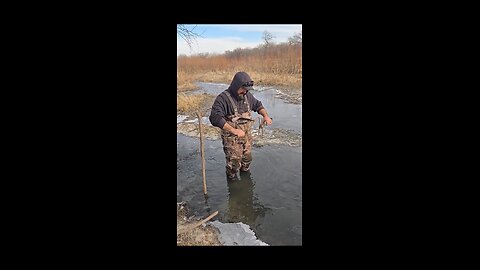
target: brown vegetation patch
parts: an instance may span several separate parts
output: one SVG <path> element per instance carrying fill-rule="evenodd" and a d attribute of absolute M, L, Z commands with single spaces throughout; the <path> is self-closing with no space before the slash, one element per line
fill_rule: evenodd
<path fill-rule="evenodd" d="M 265 46 L 249 49 L 243 49 L 239 48 L 220 55 L 213 55 L 205 54 L 189 56 L 183 56 L 177 57 L 177 91 L 182 91 L 195 89 L 191 86 L 197 81 L 231 84 L 230 83 L 236 72 L 241 71 L 247 72 L 255 82 L 256 85 L 269 86 L 283 86 L 293 88 L 297 88 L 301 87 L 302 81 L 302 48 L 301 44 L 276 44 L 278 45 Z"/>
<path fill-rule="evenodd" d="M 218 233 L 217 229 L 208 225 L 204 226 L 202 225 L 177 235 L 177 246 L 222 246 L 218 239 Z M 192 217 L 188 217 L 188 210 L 186 204 L 183 202 L 177 204 L 177 232 L 183 231 L 187 228 L 198 222 L 199 218 Z"/>
<path fill-rule="evenodd" d="M 215 96 L 203 93 L 204 94 L 188 95 L 184 93 L 178 93 L 177 96 L 177 114 L 194 115 L 197 110 L 203 115 L 205 115 L 207 111 L 211 108 L 215 99 Z"/>

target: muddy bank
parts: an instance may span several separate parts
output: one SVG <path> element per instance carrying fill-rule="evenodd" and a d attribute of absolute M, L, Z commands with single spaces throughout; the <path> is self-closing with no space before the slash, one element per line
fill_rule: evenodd
<path fill-rule="evenodd" d="M 241 222 L 233 223 L 223 223 L 216 220 L 203 223 L 200 226 L 192 227 L 202 219 L 194 217 L 194 215 L 189 216 L 186 202 L 179 202 L 177 205 L 177 246 L 261 246 L 268 246 L 268 244 L 256 238 L 255 232 L 251 230 L 250 226 Z"/>
<path fill-rule="evenodd" d="M 279 98 L 284 100 L 289 103 L 296 104 L 302 104 L 302 88 L 294 88 L 296 89 L 288 88 L 283 88 L 279 89 L 276 89 L 276 96 Z"/>
<path fill-rule="evenodd" d="M 302 104 L 302 87 L 296 87 L 274 86 L 261 85 L 254 86 L 255 91 L 251 91 L 255 97 L 257 93 L 265 91 L 274 91 L 276 98 L 283 100 L 287 103 L 296 104 Z M 194 94 L 205 93 L 216 95 L 228 88 L 229 84 L 216 83 L 196 82 L 197 88 L 190 93 Z"/>
<path fill-rule="evenodd" d="M 181 202 L 177 203 L 177 246 L 221 246 L 218 236 L 219 231 L 214 227 L 208 224 L 204 224 L 183 233 L 178 234 L 180 232 L 202 219 L 194 217 L 193 215 L 189 216 L 189 211 L 185 202 Z"/>
<path fill-rule="evenodd" d="M 296 147 L 302 146 L 302 138 L 301 134 L 292 130 L 286 130 L 282 129 L 265 127 L 263 131 L 257 128 L 252 131 L 253 142 L 252 147 L 261 147 L 270 144 L 281 144 Z M 179 133 L 191 137 L 200 137 L 199 130 L 198 120 L 189 120 L 193 122 L 183 122 L 177 123 L 177 133 Z M 211 140 L 221 140 L 221 130 L 218 128 L 208 124 L 202 123 L 202 130 L 204 139 Z"/>
<path fill-rule="evenodd" d="M 301 122 L 301 112 L 295 106 L 301 105 L 302 99 L 302 93 L 301 88 L 284 88 L 280 89 L 271 87 L 257 86 L 253 92 L 255 96 L 259 97 L 267 107 L 270 115 L 274 117 L 274 123 L 279 118 L 280 127 L 265 126 L 263 130 L 259 129 L 259 124 L 260 116 L 254 117 L 255 121 L 252 134 L 254 139 L 253 143 L 253 147 L 260 147 L 270 144 L 280 144 L 297 147 L 302 147 L 302 142 L 301 129 L 292 130 L 292 127 L 297 127 L 299 122 Z M 203 133 L 205 139 L 210 140 L 221 140 L 221 132 L 220 128 L 212 126 L 208 118 L 210 113 L 210 110 L 216 96 L 224 90 L 228 85 L 222 84 L 197 82 L 200 89 L 189 93 L 189 97 L 196 98 L 199 102 L 194 108 L 187 113 L 181 113 L 177 108 L 177 133 L 192 137 L 199 137 L 198 119 L 194 111 L 200 109 L 202 117 Z M 277 102 L 275 107 L 272 99 L 277 98 L 283 101 L 284 104 Z M 191 108 L 194 106 L 182 106 Z"/>

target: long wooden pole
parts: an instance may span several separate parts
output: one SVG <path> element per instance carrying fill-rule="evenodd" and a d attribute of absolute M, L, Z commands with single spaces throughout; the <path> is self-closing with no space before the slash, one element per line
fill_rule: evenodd
<path fill-rule="evenodd" d="M 211 215 L 204 219 L 200 221 L 195 224 L 185 228 L 181 229 L 178 231 L 177 232 L 177 237 L 180 234 L 187 232 L 201 225 L 209 220 L 218 214 L 218 211 L 213 212 Z"/>
<path fill-rule="evenodd" d="M 201 117 L 199 113 L 197 112 L 196 112 L 199 122 L 200 143 L 201 152 L 202 166 L 203 184 L 204 194 L 207 195 L 206 179 L 205 168 L 204 148 L 203 143 L 203 134 L 201 121 Z"/>

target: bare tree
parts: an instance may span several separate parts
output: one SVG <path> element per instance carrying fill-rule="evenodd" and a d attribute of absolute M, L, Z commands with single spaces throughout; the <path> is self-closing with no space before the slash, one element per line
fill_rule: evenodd
<path fill-rule="evenodd" d="M 262 35 L 262 39 L 263 39 L 265 43 L 265 47 L 267 47 L 273 43 L 272 41 L 275 36 L 273 36 L 273 34 L 267 31 L 264 31 Z"/>
<path fill-rule="evenodd" d="M 182 24 L 177 24 L 177 34 L 187 43 L 191 50 L 191 46 L 193 42 L 197 37 L 201 37 L 201 35 L 194 31 L 196 27 L 195 25 L 192 29 L 188 29 L 186 25 Z"/>
<path fill-rule="evenodd" d="M 297 33 L 293 36 L 288 38 L 288 44 L 291 45 L 301 45 L 302 43 L 302 31 L 298 32 L 300 33 Z"/>

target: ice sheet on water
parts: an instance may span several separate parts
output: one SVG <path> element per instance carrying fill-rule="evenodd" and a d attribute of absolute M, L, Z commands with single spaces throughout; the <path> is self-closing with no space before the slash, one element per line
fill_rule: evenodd
<path fill-rule="evenodd" d="M 178 116 L 177 114 L 177 124 L 182 123 L 198 123 L 198 117 L 194 116 L 183 115 L 179 114 Z M 209 114 L 208 116 L 203 116 L 202 119 L 202 124 L 207 125 L 211 125 L 209 118 Z"/>
<path fill-rule="evenodd" d="M 240 222 L 238 223 L 222 223 L 218 221 L 213 221 L 208 223 L 215 227 L 220 231 L 219 236 L 219 240 L 223 245 L 228 246 L 268 246 L 268 244 L 257 239 L 254 232 L 250 229 L 249 225 Z"/>
<path fill-rule="evenodd" d="M 177 115 L 177 124 L 182 122 L 189 116 L 184 115 Z"/>
<path fill-rule="evenodd" d="M 203 118 L 202 116 L 202 124 L 207 125 L 211 125 L 210 121 L 208 117 L 204 116 Z M 196 118 L 192 119 L 183 121 L 185 123 L 198 123 L 198 118 Z"/>

